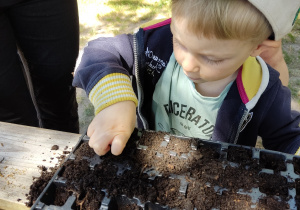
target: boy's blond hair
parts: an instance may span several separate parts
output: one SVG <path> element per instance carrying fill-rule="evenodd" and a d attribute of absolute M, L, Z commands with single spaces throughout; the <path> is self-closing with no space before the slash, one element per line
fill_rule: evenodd
<path fill-rule="evenodd" d="M 184 20 L 186 21 L 189 32 L 195 33 L 200 36 L 204 36 L 208 38 L 214 37 L 220 39 L 227 39 L 248 40 L 256 44 L 258 44 L 267 39 L 272 33 L 272 28 L 265 16 L 251 4 L 246 0 L 172 0 L 172 19 L 179 21 Z"/>

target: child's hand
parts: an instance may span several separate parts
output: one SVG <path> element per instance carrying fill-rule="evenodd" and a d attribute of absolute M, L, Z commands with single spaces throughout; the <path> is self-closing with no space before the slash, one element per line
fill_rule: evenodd
<path fill-rule="evenodd" d="M 123 101 L 112 105 L 104 109 L 97 114 L 91 123 L 88 128 L 87 134 L 90 138 L 89 142 L 89 146 L 93 148 L 95 152 L 99 155 L 104 155 L 111 149 L 112 154 L 116 155 L 120 155 L 123 150 L 135 127 L 136 119 L 136 108 L 134 102 L 130 101 Z"/>

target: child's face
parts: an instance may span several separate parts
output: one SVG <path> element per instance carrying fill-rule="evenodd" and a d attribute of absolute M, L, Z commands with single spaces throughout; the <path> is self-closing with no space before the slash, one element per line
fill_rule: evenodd
<path fill-rule="evenodd" d="M 173 35 L 174 54 L 177 61 L 182 67 L 184 72 L 195 84 L 199 84 L 207 82 L 212 82 L 223 81 L 237 74 L 234 74 L 249 56 L 252 55 L 257 46 L 253 45 L 249 41 L 235 40 L 225 40 L 214 38 L 209 39 L 202 36 L 198 36 L 188 31 L 184 20 L 178 22 L 176 19 L 172 19 L 171 28 Z"/>

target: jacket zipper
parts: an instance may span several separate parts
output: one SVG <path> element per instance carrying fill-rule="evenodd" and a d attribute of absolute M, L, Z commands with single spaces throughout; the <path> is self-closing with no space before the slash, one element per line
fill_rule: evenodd
<path fill-rule="evenodd" d="M 249 112 L 249 110 L 245 110 L 242 117 L 237 130 L 236 136 L 234 142 L 234 144 L 236 144 L 241 130 L 243 124 L 245 120 L 248 116 Z"/>
<path fill-rule="evenodd" d="M 137 44 L 136 32 L 133 36 L 134 54 L 134 61 L 135 69 L 136 81 L 138 96 L 138 102 L 137 113 L 141 120 L 143 125 L 144 129 L 147 129 L 148 128 L 148 124 L 144 118 L 141 113 L 141 107 L 143 103 L 144 100 L 142 86 L 140 80 L 139 74 L 138 61 Z"/>

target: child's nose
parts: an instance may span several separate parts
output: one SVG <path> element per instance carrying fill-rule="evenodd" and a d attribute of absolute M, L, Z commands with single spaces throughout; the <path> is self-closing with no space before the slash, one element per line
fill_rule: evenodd
<path fill-rule="evenodd" d="M 199 71 L 199 66 L 198 68 L 197 62 L 193 55 L 189 54 L 187 54 L 184 59 L 182 63 L 182 68 L 187 72 L 195 72 Z"/>

